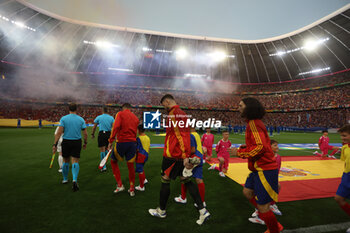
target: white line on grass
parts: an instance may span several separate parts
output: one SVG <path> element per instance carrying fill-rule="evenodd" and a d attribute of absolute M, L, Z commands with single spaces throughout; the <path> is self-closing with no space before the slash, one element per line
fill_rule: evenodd
<path fill-rule="evenodd" d="M 331 224 L 323 225 L 319 225 L 308 227 L 301 228 L 289 230 L 283 230 L 283 233 L 314 233 L 331 232 L 345 230 L 349 228 L 350 228 L 350 222 L 343 222 L 345 223 Z"/>

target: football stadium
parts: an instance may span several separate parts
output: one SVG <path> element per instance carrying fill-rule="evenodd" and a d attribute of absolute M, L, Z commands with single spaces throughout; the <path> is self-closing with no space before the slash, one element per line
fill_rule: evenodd
<path fill-rule="evenodd" d="M 336 232 L 350 232 L 350 142 L 350 2 L 342 0 L 311 1 L 208 1 L 136 1 L 88 1 L 0 0 L 0 217 L 0 232 L 13 233 L 72 232 L 97 233 L 118 232 L 217 233 L 293 232 L 297 233 Z"/>

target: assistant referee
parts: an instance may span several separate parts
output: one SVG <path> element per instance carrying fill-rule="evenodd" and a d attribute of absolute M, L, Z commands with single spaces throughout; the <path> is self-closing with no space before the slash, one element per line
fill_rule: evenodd
<path fill-rule="evenodd" d="M 53 146 L 53 153 L 56 153 L 58 141 L 63 132 L 62 150 L 62 154 L 64 162 L 62 168 L 63 181 L 61 182 L 64 184 L 68 183 L 69 162 L 71 157 L 72 168 L 73 182 L 72 189 L 74 192 L 79 190 L 78 182 L 77 181 L 79 170 L 79 162 L 81 149 L 82 145 L 81 136 L 81 131 L 83 132 L 84 142 L 83 149 L 86 149 L 87 141 L 87 136 L 86 125 L 84 119 L 76 114 L 77 106 L 74 102 L 69 105 L 69 114 L 62 117 L 60 120 L 58 132 L 55 134 L 55 138 Z"/>
<path fill-rule="evenodd" d="M 93 140 L 95 136 L 95 131 L 98 124 L 99 128 L 98 141 L 98 146 L 100 150 L 100 159 L 102 160 L 107 154 L 107 148 L 109 143 L 109 139 L 114 120 L 114 118 L 108 114 L 107 113 L 107 107 L 103 107 L 103 114 L 100 115 L 95 118 L 91 136 Z M 101 173 L 102 172 L 107 170 L 106 165 L 101 169 Z"/>

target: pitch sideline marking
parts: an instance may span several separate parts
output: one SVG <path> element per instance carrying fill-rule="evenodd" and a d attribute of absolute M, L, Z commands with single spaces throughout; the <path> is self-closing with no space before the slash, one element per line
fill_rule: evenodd
<path fill-rule="evenodd" d="M 283 230 L 283 233 L 314 233 L 331 232 L 345 230 L 349 228 L 350 228 L 350 222 L 343 222 L 345 223 L 331 224 L 323 225 L 319 225 L 308 227 L 299 228 L 295 229 L 287 230 Z"/>

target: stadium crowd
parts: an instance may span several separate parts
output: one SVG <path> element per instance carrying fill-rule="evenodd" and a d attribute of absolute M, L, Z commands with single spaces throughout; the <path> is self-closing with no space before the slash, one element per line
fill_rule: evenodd
<path fill-rule="evenodd" d="M 345 106 L 350 104 L 350 99 L 349 84 L 325 89 L 302 92 L 287 93 L 281 94 L 257 95 L 253 96 L 262 102 L 266 109 L 275 109 L 279 110 L 294 109 L 322 109 L 328 107 L 332 107 Z M 2 99 L 10 98 L 14 98 L 18 99 L 45 102 L 66 102 L 75 101 L 86 104 L 120 104 L 127 102 L 133 105 L 145 105 L 160 106 L 159 100 L 164 95 L 164 91 L 126 88 L 120 88 L 116 89 L 105 90 L 91 89 L 81 89 L 82 92 L 89 94 L 80 100 L 73 97 L 65 96 L 60 97 L 54 96 L 43 97 L 34 98 L 26 95 L 19 97 L 17 92 L 10 92 Z M 226 94 L 221 94 L 198 92 L 168 91 L 171 95 L 176 96 L 177 102 L 180 106 L 191 108 L 227 109 L 236 109 L 239 101 L 242 97 L 248 95 Z"/>
<path fill-rule="evenodd" d="M 332 109 L 313 111 L 283 112 L 268 112 L 264 119 L 264 123 L 268 126 L 310 127 L 339 127 L 350 121 L 350 108 L 341 108 L 337 109 Z M 0 102 L 0 116 L 9 119 L 18 118 L 32 120 L 42 119 L 50 121 L 56 122 L 64 115 L 68 114 L 66 105 L 37 104 L 31 103 L 7 102 Z M 188 109 L 184 111 L 192 117 L 204 121 L 210 118 L 214 118 L 222 121 L 223 125 L 244 125 L 244 122 L 237 111 L 223 111 L 201 110 Z M 92 123 L 95 117 L 101 114 L 101 107 L 97 106 L 84 106 L 80 105 L 78 109 L 78 114 L 84 118 L 87 123 Z M 133 108 L 133 112 L 137 115 L 139 119 L 142 119 L 144 111 L 156 111 L 156 108 Z M 120 109 L 119 107 L 108 107 L 108 114 L 115 115 Z M 165 113 L 164 109 L 160 111 Z"/>
<path fill-rule="evenodd" d="M 2 83 L 0 95 L 0 117 L 5 118 L 40 119 L 55 121 L 59 120 L 61 116 L 67 114 L 64 102 L 74 101 L 82 104 L 77 112 L 88 122 L 92 122 L 95 117 L 100 114 L 100 105 L 106 105 L 111 106 L 127 102 L 135 106 L 134 111 L 141 120 L 143 111 L 156 109 L 160 105 L 159 101 L 165 92 L 173 95 L 176 99 L 177 103 L 185 109 L 187 113 L 198 119 L 205 120 L 209 118 L 220 120 L 226 125 L 244 125 L 236 109 L 241 98 L 250 95 L 238 94 L 227 94 L 227 92 L 216 93 L 203 91 L 185 91 L 145 89 L 145 83 L 137 88 L 123 87 L 116 88 L 111 86 L 107 89 L 100 85 L 91 85 L 93 81 L 89 80 L 90 86 L 84 85 L 74 91 L 66 92 L 50 91 L 39 95 L 23 89 L 10 81 Z M 322 86 L 349 82 L 350 72 L 333 76 L 296 82 L 267 85 L 241 85 L 237 91 L 264 91 L 277 92 L 281 90 L 295 90 L 291 92 L 268 94 L 249 94 L 262 102 L 266 109 L 278 111 L 266 114 L 265 125 L 280 126 L 315 127 L 321 125 L 327 127 L 339 127 L 350 119 L 349 115 L 350 95 L 348 84 L 318 89 Z M 109 107 L 111 115 L 115 113 L 120 109 L 117 107 Z M 315 87 L 317 89 L 300 92 L 296 90 Z M 128 85 L 132 83 L 128 78 L 120 83 Z M 154 85 L 162 86 L 167 83 L 167 79 Z M 154 109 L 148 109 L 151 105 Z M 146 85 L 153 85 L 152 82 Z"/>
<path fill-rule="evenodd" d="M 181 89 L 199 91 L 220 92 L 220 89 L 218 90 L 213 89 L 214 86 L 224 86 L 231 90 L 230 93 L 253 92 L 276 92 L 296 90 L 308 88 L 314 88 L 322 86 L 331 85 L 348 82 L 350 78 L 350 72 L 346 72 L 331 76 L 327 76 L 318 78 L 289 82 L 278 83 L 278 82 L 271 84 L 271 83 L 255 85 L 248 85 L 244 84 L 240 85 L 236 83 L 215 81 L 211 80 L 204 80 L 198 79 L 194 80 L 189 78 L 187 79 L 175 78 L 153 77 L 143 77 L 131 76 L 119 79 L 115 75 L 114 77 L 94 75 L 94 76 L 84 77 L 84 83 L 86 83 L 86 77 L 89 83 L 98 86 L 104 85 L 105 87 L 116 86 L 126 86 L 149 87 L 153 88 L 155 87 L 167 89 Z"/>

